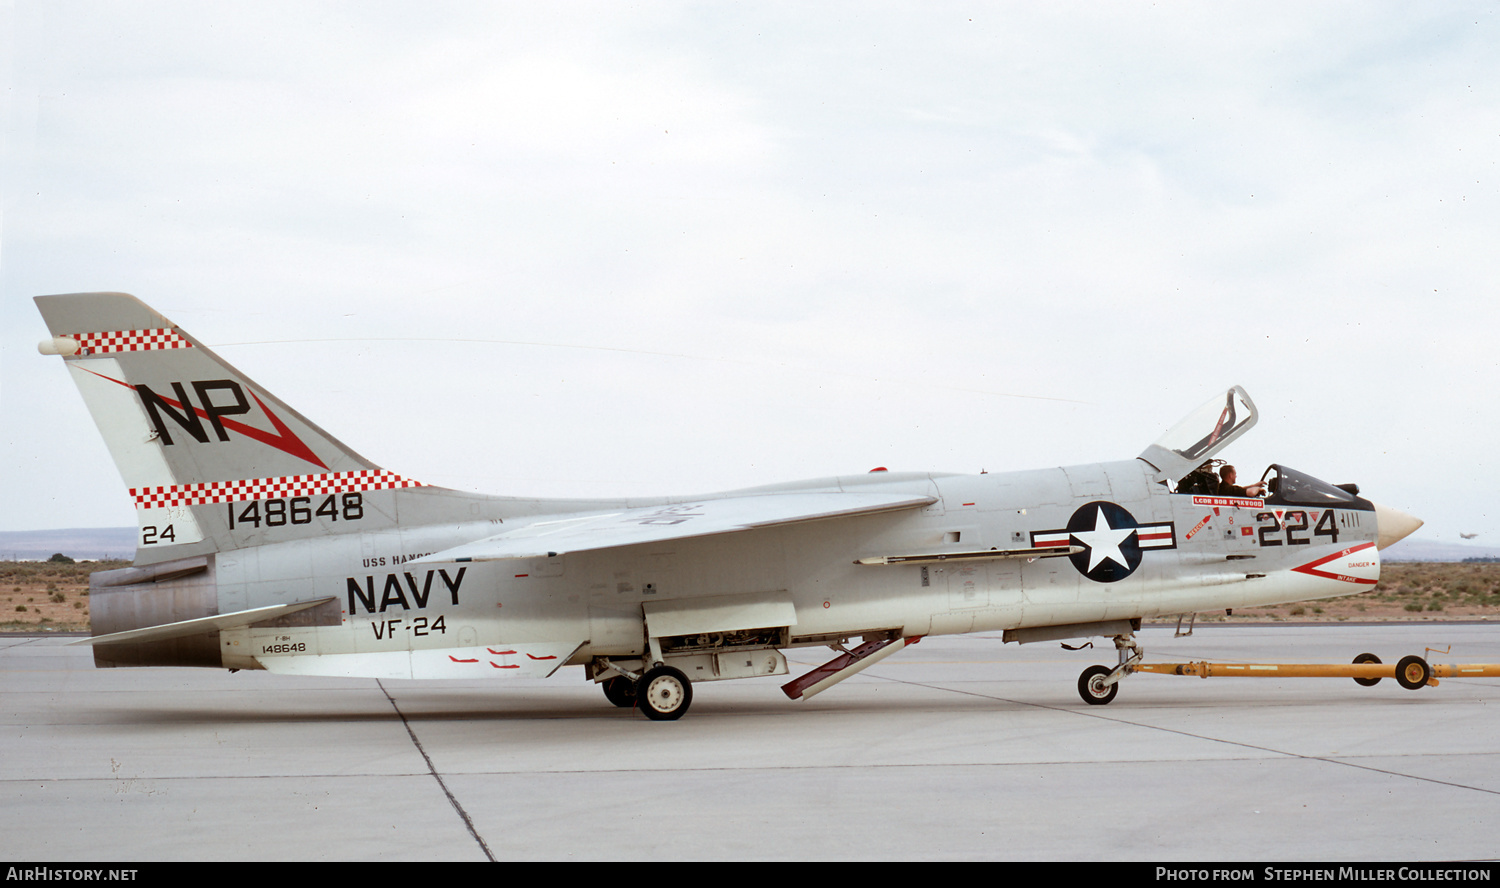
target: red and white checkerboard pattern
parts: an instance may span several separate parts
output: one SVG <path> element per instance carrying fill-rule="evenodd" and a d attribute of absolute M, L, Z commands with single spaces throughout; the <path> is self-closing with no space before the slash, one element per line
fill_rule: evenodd
<path fill-rule="evenodd" d="M 266 499 L 280 499 L 338 493 L 428 486 L 384 470 L 377 469 L 346 472 L 140 488 L 130 489 L 138 509 L 199 505 Z"/>
<path fill-rule="evenodd" d="M 117 331 L 74 334 L 70 337 L 80 342 L 80 354 L 99 354 L 184 348 L 191 348 L 191 343 L 182 337 L 174 328 Z"/>

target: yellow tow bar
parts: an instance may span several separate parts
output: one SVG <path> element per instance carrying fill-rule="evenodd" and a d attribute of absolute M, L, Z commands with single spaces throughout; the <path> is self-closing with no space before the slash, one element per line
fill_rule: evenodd
<path fill-rule="evenodd" d="M 1463 677 L 1500 677 L 1500 664 L 1429 664 L 1424 658 L 1416 656 L 1403 657 L 1396 665 L 1383 664 L 1375 655 L 1366 653 L 1358 655 L 1351 664 L 1238 664 L 1201 661 L 1182 663 L 1137 664 L 1127 667 L 1128 672 L 1196 676 L 1204 678 L 1229 676 L 1250 677 L 1347 677 L 1364 686 L 1373 686 L 1383 678 L 1394 678 L 1405 688 L 1414 690 L 1427 685 L 1437 686 L 1440 678 Z"/>

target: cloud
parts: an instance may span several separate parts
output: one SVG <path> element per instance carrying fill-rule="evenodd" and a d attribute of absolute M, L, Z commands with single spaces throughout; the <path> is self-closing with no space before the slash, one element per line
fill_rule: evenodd
<path fill-rule="evenodd" d="M 897 463 L 909 468 L 1005 469 L 1131 456 L 1220 385 L 1242 381 L 1268 414 L 1238 459 L 1343 466 L 1411 512 L 1463 514 L 1468 531 L 1483 523 L 1457 496 L 1432 505 L 1419 466 L 1435 451 L 1479 467 L 1496 417 L 1475 395 L 1500 383 L 1482 332 L 1494 326 L 1495 165 L 1500 129 L 1492 46 L 1497 16 L 1486 7 L 1118 6 L 737 7 L 573 5 L 103 4 L 22 5 L 14 14 L 4 231 L 5 475 L 47 506 L 0 516 L 11 527 L 130 521 L 97 444 L 54 366 L 29 352 L 40 328 L 29 295 L 92 289 L 129 289 L 211 343 L 282 341 L 225 348 L 226 357 L 362 451 L 451 484 L 556 495 L 713 489 Z M 42 415 L 69 439 L 33 434 Z M 71 478 L 57 495 L 38 478 Z"/>

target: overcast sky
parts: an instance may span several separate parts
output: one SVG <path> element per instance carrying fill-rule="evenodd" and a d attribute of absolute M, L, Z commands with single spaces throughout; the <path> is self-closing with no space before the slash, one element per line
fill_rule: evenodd
<path fill-rule="evenodd" d="M 1427 520 L 1418 537 L 1496 544 L 1500 297 L 1500 10 L 1492 3 L 307 3 L 17 2 L 0 5 L 4 138 L 0 160 L 0 530 L 134 525 L 133 507 L 60 359 L 35 352 L 46 332 L 31 296 L 110 289 L 140 297 L 371 461 L 424 483 L 525 496 L 688 494 L 867 470 L 1002 471 L 1134 457 L 1181 416 L 1229 384 L 1244 384 L 1264 416 L 1229 456 L 1245 478 L 1282 462 Z"/>

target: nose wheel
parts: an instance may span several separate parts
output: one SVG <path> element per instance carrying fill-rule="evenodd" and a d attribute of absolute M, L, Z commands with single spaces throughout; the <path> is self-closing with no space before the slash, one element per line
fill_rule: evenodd
<path fill-rule="evenodd" d="M 1112 670 L 1108 667 L 1097 665 L 1084 670 L 1078 681 L 1079 694 L 1084 701 L 1092 705 L 1105 705 L 1112 701 L 1118 692 L 1119 687 L 1117 682 L 1105 683 Z"/>
<path fill-rule="evenodd" d="M 1081 698 L 1090 705 L 1106 705 L 1114 699 L 1118 692 L 1118 681 L 1131 671 L 1131 667 L 1143 660 L 1144 651 L 1131 634 L 1113 637 L 1120 663 L 1113 669 L 1100 665 L 1091 666 L 1083 671 L 1078 682 L 1078 690 Z"/>

